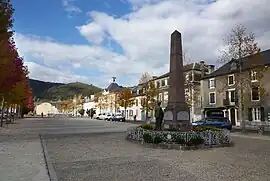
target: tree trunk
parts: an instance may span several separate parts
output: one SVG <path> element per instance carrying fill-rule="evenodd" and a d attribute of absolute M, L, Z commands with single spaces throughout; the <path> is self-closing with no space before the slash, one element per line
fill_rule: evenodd
<path fill-rule="evenodd" d="M 18 118 L 20 118 L 20 117 L 21 113 L 20 115 L 21 108 L 19 104 L 18 103 L 16 113 Z"/>
<path fill-rule="evenodd" d="M 146 121 L 148 121 L 148 117 L 149 117 L 148 113 L 149 111 L 148 98 L 146 98 Z"/>
<path fill-rule="evenodd" d="M 239 105 L 239 112 L 241 123 L 240 121 L 241 125 L 242 131 L 245 131 L 246 127 L 245 125 L 244 114 L 244 103 L 243 88 L 242 81 L 243 83 L 242 67 L 242 66 L 241 62 L 237 62 L 239 63 L 239 77 L 240 81 L 239 84 L 240 82 L 239 86 L 240 92 L 239 98 L 240 96 Z"/>
<path fill-rule="evenodd" d="M 4 97 L 2 97 L 1 110 L 1 127 L 3 127 L 3 123 L 4 113 Z"/>
<path fill-rule="evenodd" d="M 13 124 L 14 122 L 14 105 L 11 105 L 11 120 Z"/>

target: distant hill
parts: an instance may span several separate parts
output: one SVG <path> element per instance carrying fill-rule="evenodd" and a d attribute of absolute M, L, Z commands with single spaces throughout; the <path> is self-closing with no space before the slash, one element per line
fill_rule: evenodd
<path fill-rule="evenodd" d="M 78 82 L 65 84 L 63 83 L 56 83 L 40 81 L 40 80 L 29 79 L 29 83 L 31 88 L 33 92 L 33 96 L 42 101 L 56 100 L 60 99 L 64 100 L 70 98 L 71 98 L 75 95 L 82 94 L 83 96 L 87 96 L 100 92 L 102 89 L 91 84 L 90 85 Z"/>

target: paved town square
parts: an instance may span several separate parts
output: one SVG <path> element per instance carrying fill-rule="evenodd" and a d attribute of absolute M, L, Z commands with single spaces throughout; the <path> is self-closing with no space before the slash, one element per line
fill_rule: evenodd
<path fill-rule="evenodd" d="M 247 135 L 242 135 L 239 133 L 232 133 L 235 147 L 218 148 L 206 150 L 183 151 L 147 148 L 139 144 L 135 144 L 125 140 L 125 133 L 126 129 L 135 125 L 128 123 L 115 123 L 98 120 L 91 120 L 87 118 L 75 118 L 71 119 L 57 118 L 27 118 L 23 120 L 17 120 L 17 124 L 10 125 L 8 129 L 1 129 L 0 159 L 1 167 L 0 176 L 2 181 L 33 180 L 48 181 L 49 177 L 46 170 L 46 166 L 39 136 L 41 134 L 50 163 L 56 176 L 58 181 L 97 181 L 114 180 L 120 181 L 153 180 L 185 180 L 194 181 L 199 180 L 228 181 L 269 180 L 270 176 L 268 169 L 270 166 L 269 158 L 270 146 L 270 138 L 265 136 L 260 136 L 251 134 Z"/>

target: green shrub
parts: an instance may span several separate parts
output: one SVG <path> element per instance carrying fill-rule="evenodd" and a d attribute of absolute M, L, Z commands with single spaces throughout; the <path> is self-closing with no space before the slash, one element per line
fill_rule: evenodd
<path fill-rule="evenodd" d="M 178 135 L 176 136 L 174 141 L 178 144 L 181 144 L 182 145 L 186 143 L 184 138 L 182 136 Z"/>
<path fill-rule="evenodd" d="M 148 123 L 143 123 L 141 126 L 141 128 L 148 130 L 154 130 L 154 126 Z"/>
<path fill-rule="evenodd" d="M 154 137 L 153 143 L 156 144 L 158 144 L 162 142 L 163 140 L 161 136 L 157 135 Z"/>
<path fill-rule="evenodd" d="M 186 144 L 189 146 L 194 146 L 199 145 L 204 143 L 204 141 L 201 137 L 197 136 L 198 137 L 194 137 L 189 140 Z"/>
<path fill-rule="evenodd" d="M 143 137 L 144 142 L 149 143 L 153 143 L 153 138 L 151 134 L 149 133 L 145 133 L 144 132 Z"/>

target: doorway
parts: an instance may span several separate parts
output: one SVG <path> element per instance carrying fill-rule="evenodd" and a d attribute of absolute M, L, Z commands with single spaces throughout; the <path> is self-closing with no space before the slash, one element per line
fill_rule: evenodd
<path fill-rule="evenodd" d="M 232 124 L 232 125 L 236 125 L 236 118 L 235 120 L 236 116 L 235 110 L 236 109 L 232 108 L 230 110 L 230 120 Z"/>

